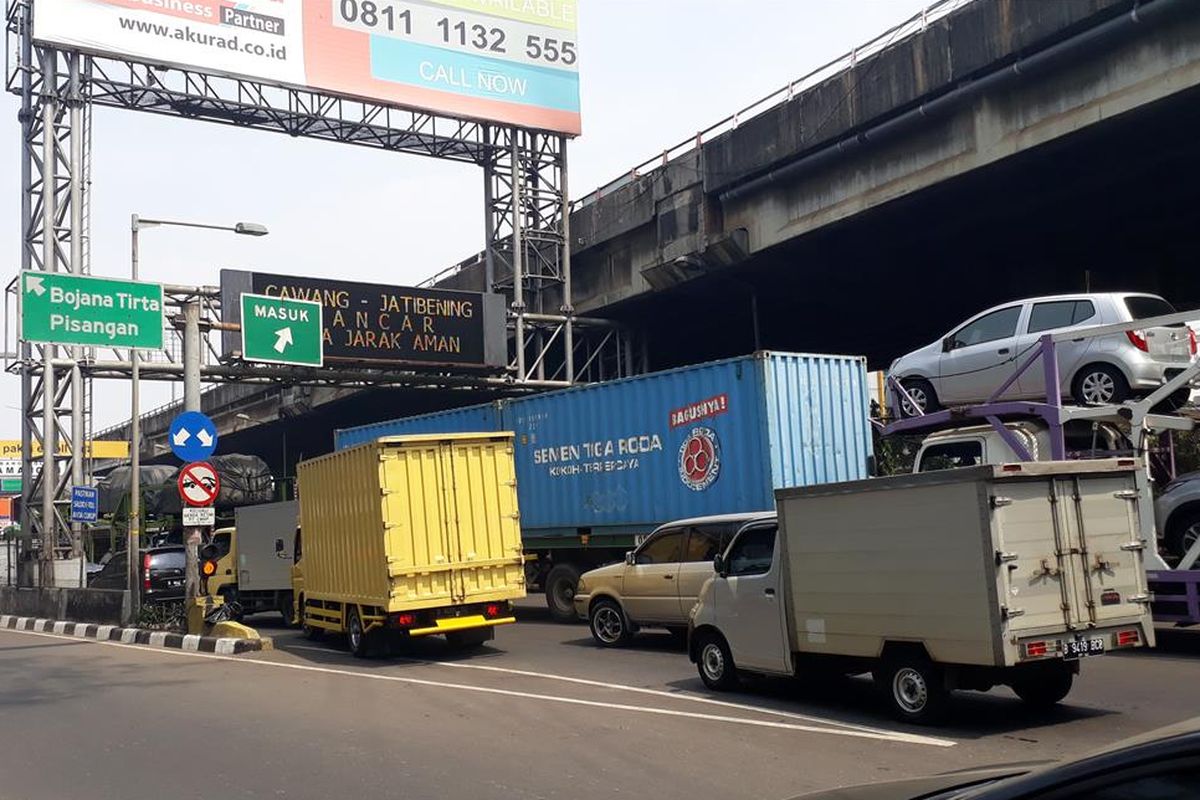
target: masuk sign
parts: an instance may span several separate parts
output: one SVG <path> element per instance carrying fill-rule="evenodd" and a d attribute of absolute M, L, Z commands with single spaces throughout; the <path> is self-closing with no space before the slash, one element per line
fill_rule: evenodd
<path fill-rule="evenodd" d="M 238 318 L 225 321 L 241 323 L 243 330 L 250 330 L 242 298 L 249 296 L 286 301 L 307 301 L 321 305 L 320 331 L 324 364 L 363 363 L 374 367 L 383 364 L 418 365 L 446 367 L 503 368 L 507 365 L 506 304 L 501 295 L 350 282 L 341 280 L 221 270 L 222 308 L 237 311 Z M 251 339 L 243 342 L 237 332 L 225 331 L 222 344 L 226 356 L 240 356 L 248 360 L 271 360 L 299 347 L 300 327 L 293 325 L 289 336 L 281 341 L 276 334 L 286 326 L 273 318 L 262 320 L 262 353 L 251 353 Z"/>

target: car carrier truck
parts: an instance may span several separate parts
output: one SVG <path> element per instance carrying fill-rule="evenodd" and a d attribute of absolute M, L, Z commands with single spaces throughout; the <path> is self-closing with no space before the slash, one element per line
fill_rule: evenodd
<path fill-rule="evenodd" d="M 741 671 L 809 679 L 831 673 L 870 674 L 895 716 L 913 723 L 932 723 L 944 716 L 951 690 L 1010 685 L 1025 702 L 1044 707 L 1065 698 L 1082 661 L 1121 649 L 1151 646 L 1154 640 L 1143 553 L 1154 533 L 1141 530 L 1137 465 L 1134 459 L 999 464 L 777 491 L 777 514 L 748 522 L 716 561 L 715 574 L 700 592 L 689 626 L 689 653 L 710 688 L 731 689 Z"/>
<path fill-rule="evenodd" d="M 511 433 L 484 433 L 386 437 L 298 464 L 300 523 L 294 546 L 296 557 L 292 577 L 298 622 L 313 639 L 325 632 L 345 633 L 353 654 L 361 658 L 373 654 L 382 638 L 444 635 L 453 646 L 472 647 L 492 639 L 496 626 L 512 623 L 511 602 L 526 595 Z"/>

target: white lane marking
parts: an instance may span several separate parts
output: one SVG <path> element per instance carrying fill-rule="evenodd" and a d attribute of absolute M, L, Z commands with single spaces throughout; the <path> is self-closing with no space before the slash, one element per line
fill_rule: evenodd
<path fill-rule="evenodd" d="M 849 723 L 814 716 L 715 699 L 692 694 L 618 684 L 573 677 L 485 665 L 398 658 L 397 660 L 415 664 L 494 672 L 563 682 L 642 694 L 739 710 L 803 721 L 836 726 L 869 733 L 893 735 L 894 731 Z M 326 648 L 297 645 L 292 645 L 281 649 L 305 650 L 333 654 L 338 652 Z"/>
<path fill-rule="evenodd" d="M 783 730 L 941 747 L 951 747 L 957 744 L 952 740 L 888 731 L 872 732 L 744 718 L 580 699 L 488 687 L 484 687 L 399 676 L 270 661 L 253 658 L 190 652 L 178 649 L 136 647 L 140 651 L 165 655 L 218 660 L 283 669 L 360 678 L 365 679 L 510 697 L 631 712 L 726 723 Z M 97 645 L 124 648 L 124 644 L 87 640 Z M 26 635 L 37 635 L 53 638 L 70 638 L 46 634 L 33 634 L 26 631 Z"/>

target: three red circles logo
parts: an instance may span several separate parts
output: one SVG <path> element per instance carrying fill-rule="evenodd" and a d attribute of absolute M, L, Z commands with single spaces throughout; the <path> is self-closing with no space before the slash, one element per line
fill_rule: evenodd
<path fill-rule="evenodd" d="M 721 466 L 719 441 L 714 431 L 706 427 L 698 427 L 693 429 L 680 446 L 678 463 L 680 480 L 692 491 L 703 491 L 713 484 L 718 478 Z"/>

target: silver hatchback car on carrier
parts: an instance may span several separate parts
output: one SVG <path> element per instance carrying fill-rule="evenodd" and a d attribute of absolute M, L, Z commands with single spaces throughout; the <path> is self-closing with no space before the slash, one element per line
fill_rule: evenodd
<path fill-rule="evenodd" d="M 901 403 L 905 415 L 913 414 L 912 403 L 926 412 L 949 406 L 983 402 L 1019 369 L 1045 333 L 1133 321 L 1175 313 L 1174 307 L 1160 296 L 1136 293 L 1084 293 L 1033 298 L 1001 304 L 966 320 L 940 339 L 892 362 L 888 375 L 897 378 L 912 400 Z M 1149 393 L 1187 366 L 1197 353 L 1196 336 L 1189 326 L 1181 324 L 1060 342 L 1057 346 L 1062 395 L 1082 405 L 1118 404 L 1132 396 Z M 1036 364 L 1018 377 L 1001 399 L 1037 399 L 1046 397 L 1044 370 Z M 1186 401 L 1189 392 L 1186 387 L 1171 397 L 1178 405 Z"/>

